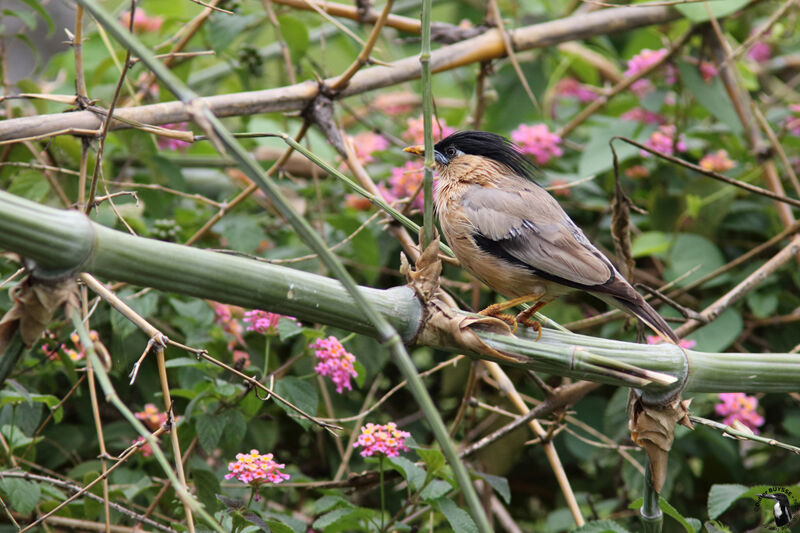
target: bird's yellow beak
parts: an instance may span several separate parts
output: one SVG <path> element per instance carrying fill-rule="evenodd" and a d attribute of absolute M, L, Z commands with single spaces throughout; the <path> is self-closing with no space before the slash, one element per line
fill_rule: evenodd
<path fill-rule="evenodd" d="M 420 145 L 416 145 L 418 146 L 411 146 L 404 148 L 404 151 L 410 153 L 414 154 L 421 157 L 424 157 L 424 146 Z"/>

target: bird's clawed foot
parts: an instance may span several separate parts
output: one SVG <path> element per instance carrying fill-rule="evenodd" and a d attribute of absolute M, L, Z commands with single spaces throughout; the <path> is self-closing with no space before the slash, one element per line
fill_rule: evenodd
<path fill-rule="evenodd" d="M 542 294 L 531 294 L 504 302 L 491 305 L 477 313 L 484 316 L 490 316 L 501 320 L 509 325 L 512 330 L 512 334 L 515 334 L 519 324 L 532 328 L 538 333 L 537 340 L 541 339 L 542 329 L 541 324 L 536 320 L 530 317 L 545 305 L 545 302 L 537 301 L 541 298 Z M 532 302 L 533 301 L 537 302 L 529 308 L 521 312 L 515 316 L 501 312 L 522 303 Z"/>

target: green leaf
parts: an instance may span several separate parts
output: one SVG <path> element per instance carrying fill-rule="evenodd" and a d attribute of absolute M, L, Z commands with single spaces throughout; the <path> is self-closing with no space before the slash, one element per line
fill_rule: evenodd
<path fill-rule="evenodd" d="M 218 54 L 227 49 L 234 40 L 241 35 L 250 23 L 254 21 L 254 16 L 250 15 L 231 15 L 215 12 L 209 17 L 209 21 L 205 24 L 209 42 Z"/>
<path fill-rule="evenodd" d="M 36 21 L 35 17 L 32 13 L 22 10 L 13 10 L 4 9 L 2 12 L 2 16 L 15 17 L 19 19 L 31 30 L 35 29 L 36 25 Z"/>
<path fill-rule="evenodd" d="M 286 317 L 281 317 L 277 328 L 280 341 L 283 342 L 303 332 L 303 327 L 299 325 L 296 321 Z"/>
<path fill-rule="evenodd" d="M 629 531 L 614 521 L 608 520 L 600 520 L 587 523 L 583 526 L 577 529 L 571 530 L 571 533 L 629 533 Z"/>
<path fill-rule="evenodd" d="M 235 447 L 243 440 L 247 430 L 247 421 L 244 415 L 238 409 L 231 409 L 224 412 L 222 417 L 225 421 L 224 430 L 222 436 L 222 441 L 226 447 Z"/>
<path fill-rule="evenodd" d="M 271 519 L 264 521 L 270 529 L 272 533 L 293 533 L 294 531 L 291 527 L 276 519 Z"/>
<path fill-rule="evenodd" d="M 709 0 L 708 5 L 714 18 L 720 18 L 736 12 L 749 3 L 750 0 Z M 701 3 L 683 4 L 674 6 L 677 10 L 694 23 L 704 22 L 710 20 L 709 11 L 706 6 L 706 2 L 699 2 Z"/>
<path fill-rule="evenodd" d="M 784 416 L 782 424 L 787 433 L 795 437 L 800 437 L 800 412 L 793 410 L 794 411 L 787 412 Z"/>
<path fill-rule="evenodd" d="M 226 423 L 225 418 L 211 414 L 203 414 L 195 418 L 195 427 L 198 439 L 201 445 L 206 452 L 210 454 L 215 450 L 218 444 Z"/>
<path fill-rule="evenodd" d="M 426 478 L 426 474 L 424 470 L 408 459 L 399 455 L 398 457 L 386 457 L 385 462 L 394 467 L 403 477 L 408 483 L 410 488 L 414 491 L 418 490 L 424 485 Z"/>
<path fill-rule="evenodd" d="M 758 292 L 751 292 L 747 295 L 746 300 L 748 306 L 757 318 L 765 318 L 774 314 L 777 309 L 779 301 L 779 295 L 774 291 L 762 291 Z"/>
<path fill-rule="evenodd" d="M 687 233 L 680 233 L 676 237 L 667 259 L 667 268 L 664 275 L 668 281 L 672 281 L 697 268 L 693 273 L 682 278 L 677 284 L 682 287 L 709 273 L 726 263 L 724 257 L 716 245 L 708 239 L 699 235 Z M 704 287 L 713 286 L 719 280 L 712 280 L 703 285 Z"/>
<path fill-rule="evenodd" d="M 278 19 L 282 36 L 289 48 L 293 62 L 298 61 L 305 53 L 308 49 L 310 41 L 308 31 L 306 24 L 295 17 L 290 15 L 281 15 Z"/>
<path fill-rule="evenodd" d="M 737 484 L 713 484 L 709 492 L 707 505 L 708 509 L 708 515 L 711 520 L 716 519 L 730 507 L 734 502 L 740 498 L 750 489 L 746 486 Z"/>
<path fill-rule="evenodd" d="M 447 498 L 442 498 L 432 503 L 445 516 L 453 531 L 461 533 L 478 533 L 477 527 L 469 514 L 458 506 L 451 500 Z"/>
<path fill-rule="evenodd" d="M 680 61 L 678 67 L 682 79 L 688 90 L 695 98 L 699 104 L 715 117 L 730 128 L 733 133 L 739 134 L 743 131 L 741 123 L 719 77 L 715 77 L 709 82 L 704 81 L 696 65 Z"/>
<path fill-rule="evenodd" d="M 26 169 L 19 172 L 16 177 L 12 179 L 10 186 L 8 188 L 8 192 L 15 195 L 35 201 L 40 202 L 49 194 L 50 188 L 49 184 L 41 172 Z"/>
<path fill-rule="evenodd" d="M 316 414 L 318 403 L 318 393 L 316 388 L 308 382 L 292 376 L 288 376 L 278 381 L 276 387 L 276 392 L 304 412 L 312 416 Z M 305 428 L 310 427 L 310 422 L 305 418 L 299 416 L 294 410 L 278 401 L 279 406 L 300 425 Z"/>
<path fill-rule="evenodd" d="M 599 125 L 591 130 L 591 136 L 581 155 L 578 172 L 579 176 L 584 177 L 603 173 L 613 168 L 613 155 L 609 143 L 612 136 L 620 136 L 633 138 L 636 132 L 641 126 L 637 122 L 618 119 L 605 126 Z M 620 163 L 637 155 L 639 149 L 629 144 L 619 141 L 614 141 L 614 146 Z"/>
<path fill-rule="evenodd" d="M 420 493 L 420 497 L 427 502 L 431 502 L 443 497 L 453 489 L 452 485 L 446 481 L 440 480 L 432 480 Z"/>
<path fill-rule="evenodd" d="M 483 473 L 475 473 L 476 476 L 485 480 L 502 498 L 505 503 L 509 504 L 511 500 L 511 496 L 510 487 L 507 478 Z"/>
<path fill-rule="evenodd" d="M 53 20 L 51 16 L 48 12 L 41 4 L 40 0 L 21 0 L 33 10 L 41 17 L 44 19 L 48 27 L 48 36 L 52 35 L 55 30 L 55 25 Z"/>
<path fill-rule="evenodd" d="M 434 476 L 445 464 L 445 458 L 440 450 L 429 448 L 417 448 L 416 452 L 422 460 L 425 463 L 428 477 Z"/>
<path fill-rule="evenodd" d="M 731 308 L 724 312 L 712 322 L 700 328 L 691 334 L 687 336 L 687 339 L 696 341 L 697 345 L 694 349 L 698 351 L 713 352 L 721 352 L 728 348 L 739 336 L 743 328 L 743 322 L 741 316 L 736 310 Z"/>
<path fill-rule="evenodd" d="M 191 472 L 191 478 L 196 489 L 196 493 L 199 500 L 206 508 L 209 512 L 213 513 L 217 511 L 220 506 L 219 501 L 215 495 L 220 492 L 220 481 L 212 471 L 201 468 L 194 468 Z"/>
<path fill-rule="evenodd" d="M 198 368 L 207 366 L 207 363 L 201 361 L 196 358 L 188 357 L 178 357 L 176 358 L 170 359 L 165 362 L 165 367 L 168 368 L 193 367 L 198 367 Z"/>
<path fill-rule="evenodd" d="M 326 532 L 341 531 L 347 530 L 352 531 L 356 530 L 357 523 L 363 518 L 372 516 L 374 512 L 368 509 L 357 507 L 349 508 L 338 508 L 318 518 L 312 525 L 315 530 L 320 529 Z"/>
<path fill-rule="evenodd" d="M 30 514 L 38 503 L 41 495 L 41 489 L 38 483 L 16 478 L 7 478 L 0 481 L 0 489 L 6 496 L 6 498 L 11 507 L 21 514 L 26 515 Z"/>
<path fill-rule="evenodd" d="M 691 518 L 684 518 L 668 501 L 663 498 L 659 498 L 659 506 L 664 513 L 679 522 L 684 528 L 687 533 L 695 533 L 699 530 L 700 524 L 698 520 Z"/>
<path fill-rule="evenodd" d="M 341 505 L 348 507 L 353 507 L 353 505 L 339 495 L 325 495 L 318 499 L 314 503 L 314 514 L 321 514 L 329 511 Z"/>
<path fill-rule="evenodd" d="M 671 243 L 671 235 L 663 232 L 655 231 L 641 233 L 635 236 L 632 241 L 632 254 L 634 258 L 653 256 L 663 256 L 669 250 Z"/>

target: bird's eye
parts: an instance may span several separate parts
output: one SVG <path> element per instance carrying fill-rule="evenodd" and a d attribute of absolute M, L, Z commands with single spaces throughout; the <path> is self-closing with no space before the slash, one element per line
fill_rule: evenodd
<path fill-rule="evenodd" d="M 452 159 L 458 155 L 458 151 L 455 147 L 451 145 L 445 151 L 445 155 L 446 155 L 448 159 Z"/>

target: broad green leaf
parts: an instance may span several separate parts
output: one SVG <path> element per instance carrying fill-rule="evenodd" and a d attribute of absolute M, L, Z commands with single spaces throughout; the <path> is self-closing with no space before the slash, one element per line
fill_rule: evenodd
<path fill-rule="evenodd" d="M 268 526 L 272 533 L 293 533 L 294 531 L 291 527 L 276 519 L 270 519 L 265 521 L 266 525 Z"/>
<path fill-rule="evenodd" d="M 431 448 L 418 448 L 415 450 L 424 463 L 425 463 L 428 477 L 435 475 L 445 464 L 445 458 L 441 451 Z"/>
<path fill-rule="evenodd" d="M 678 521 L 687 533 L 696 533 L 699 529 L 701 525 L 697 519 L 691 518 L 684 518 L 668 501 L 663 498 L 659 498 L 659 505 L 662 511 L 667 515 Z"/>
<path fill-rule="evenodd" d="M 209 41 L 214 50 L 219 53 L 227 49 L 237 37 L 239 37 L 255 18 L 250 15 L 231 15 L 215 12 L 209 17 L 209 21 L 205 25 Z"/>
<path fill-rule="evenodd" d="M 779 302 L 779 296 L 777 292 L 772 290 L 765 290 L 763 291 L 756 291 L 748 293 L 746 300 L 748 306 L 757 318 L 765 318 L 774 314 L 777 309 Z"/>
<path fill-rule="evenodd" d="M 445 516 L 453 531 L 461 533 L 478 533 L 477 527 L 469 514 L 458 506 L 451 500 L 447 498 L 442 498 L 432 503 Z"/>
<path fill-rule="evenodd" d="M 27 515 L 31 513 L 39 501 L 41 494 L 41 489 L 38 483 L 26 480 L 15 478 L 5 478 L 0 481 L 0 489 L 5 495 L 8 502 L 13 509 L 23 515 Z"/>
<path fill-rule="evenodd" d="M 697 102 L 716 118 L 730 128 L 732 132 L 738 134 L 742 133 L 742 125 L 728 96 L 718 76 L 708 82 L 704 81 L 697 66 L 682 61 L 677 64 L 681 77 L 689 92 L 696 98 Z"/>
<path fill-rule="evenodd" d="M 708 515 L 710 519 L 716 519 L 728 509 L 734 502 L 740 498 L 750 489 L 746 486 L 737 484 L 713 484 L 709 492 L 707 505 L 708 511 Z"/>
<path fill-rule="evenodd" d="M 782 423 L 783 427 L 789 435 L 796 437 L 800 437 L 800 414 L 797 410 L 793 410 L 785 414 Z"/>
<path fill-rule="evenodd" d="M 312 525 L 315 530 L 318 529 L 325 531 L 325 533 L 337 531 L 355 531 L 360 520 L 375 514 L 372 510 L 359 507 L 353 507 L 349 508 L 338 508 L 318 518 Z"/>
<path fill-rule="evenodd" d="M 316 415 L 318 403 L 318 394 L 317 390 L 311 383 L 292 376 L 288 376 L 278 381 L 276 385 L 276 392 L 304 412 L 312 416 Z M 279 406 L 300 425 L 305 428 L 309 427 L 310 423 L 307 419 L 300 416 L 293 410 L 281 402 L 277 402 Z"/>
<path fill-rule="evenodd" d="M 308 31 L 306 24 L 295 17 L 290 15 L 281 15 L 278 19 L 282 36 L 289 48 L 293 62 L 298 61 L 305 53 L 308 49 L 310 41 Z"/>
<path fill-rule="evenodd" d="M 222 414 L 222 418 L 224 418 L 225 422 L 224 430 L 222 436 L 222 444 L 228 448 L 237 446 L 243 440 L 247 430 L 247 420 L 240 410 L 234 409 L 229 409 Z"/>
<path fill-rule="evenodd" d="M 298 325 L 297 321 L 285 317 L 281 317 L 277 328 L 280 341 L 283 342 L 303 332 L 303 326 Z"/>
<path fill-rule="evenodd" d="M 632 254 L 634 258 L 653 256 L 663 256 L 668 250 L 671 244 L 671 235 L 663 232 L 655 231 L 645 232 L 636 235 L 632 240 Z"/>
<path fill-rule="evenodd" d="M 706 3 L 710 9 L 711 14 L 716 18 L 720 18 L 734 13 L 749 3 L 750 0 L 710 0 Z M 673 7 L 694 23 L 701 23 L 709 20 L 710 16 L 705 2 L 700 2 L 696 3 L 680 4 Z"/>
<path fill-rule="evenodd" d="M 225 426 L 226 420 L 222 417 L 212 414 L 203 414 L 195 418 L 195 427 L 198 439 L 201 445 L 206 452 L 210 454 L 216 449 Z"/>
<path fill-rule="evenodd" d="M 726 263 L 724 257 L 717 246 L 707 238 L 699 235 L 687 233 L 680 233 L 676 237 L 667 257 L 667 268 L 665 272 L 665 277 L 669 282 L 681 277 L 683 278 L 677 284 L 683 287 L 709 273 Z M 705 287 L 714 285 L 717 280 L 712 280 L 703 285 Z M 696 268 L 694 272 L 687 276 L 683 275 Z"/>
<path fill-rule="evenodd" d="M 324 495 L 316 500 L 314 503 L 314 514 L 321 514 L 329 511 L 339 506 L 353 507 L 353 505 L 341 496 L 337 495 Z"/>
<path fill-rule="evenodd" d="M 38 15 L 44 19 L 48 27 L 48 36 L 52 35 L 55 29 L 55 25 L 53 20 L 51 16 L 46 9 L 42 6 L 42 2 L 38 0 L 20 0 L 23 2 L 36 12 Z"/>
<path fill-rule="evenodd" d="M 454 488 L 448 482 L 441 480 L 432 480 L 420 493 L 421 500 L 428 502 L 437 500 L 450 492 Z"/>
<path fill-rule="evenodd" d="M 193 482 L 199 500 L 206 508 L 210 512 L 216 512 L 220 506 L 219 501 L 215 495 L 220 492 L 220 482 L 217 476 L 212 471 L 201 468 L 194 468 L 191 472 L 190 477 Z"/>
<path fill-rule="evenodd" d="M 42 173 L 38 171 L 26 169 L 18 172 L 15 178 L 13 178 L 8 188 L 9 193 L 34 201 L 40 202 L 50 193 L 50 186 Z"/>
<path fill-rule="evenodd" d="M 587 523 L 582 527 L 572 530 L 572 533 L 629 533 L 629 531 L 614 521 L 608 520 L 600 520 Z"/>
<path fill-rule="evenodd" d="M 584 177 L 600 174 L 613 169 L 613 154 L 609 145 L 611 138 L 615 136 L 627 137 L 644 142 L 655 129 L 654 125 L 642 126 L 637 122 L 619 119 L 607 123 L 605 127 L 597 124 L 591 131 L 591 136 L 581 155 L 578 172 L 579 176 Z M 618 161 L 621 163 L 638 155 L 639 149 L 622 141 L 614 141 L 613 145 L 618 157 Z"/>
<path fill-rule="evenodd" d="M 511 496 L 510 487 L 507 478 L 484 473 L 475 473 L 476 476 L 486 481 L 501 497 L 506 504 L 511 503 Z"/>
<path fill-rule="evenodd" d="M 165 363 L 166 368 L 194 367 L 203 367 L 208 364 L 201 361 L 196 358 L 188 357 L 178 357 L 167 360 Z"/>
<path fill-rule="evenodd" d="M 386 457 L 385 462 L 394 467 L 406 480 L 413 491 L 419 490 L 425 482 L 426 478 L 426 474 L 424 470 L 405 457 L 400 456 L 396 457 Z"/>
<path fill-rule="evenodd" d="M 735 309 L 731 308 L 724 312 L 712 322 L 698 329 L 694 332 L 687 336 L 687 339 L 696 341 L 697 345 L 694 349 L 698 351 L 715 352 L 721 352 L 728 348 L 738 337 L 743 328 L 743 322 L 741 316 Z"/>

